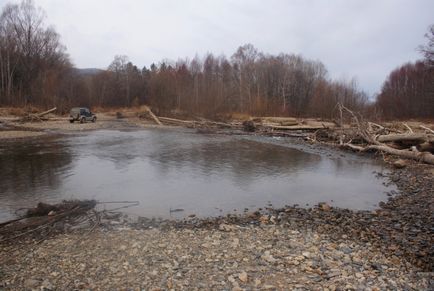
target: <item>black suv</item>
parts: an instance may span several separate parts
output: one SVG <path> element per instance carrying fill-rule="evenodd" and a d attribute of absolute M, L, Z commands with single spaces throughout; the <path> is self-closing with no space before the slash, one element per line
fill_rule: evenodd
<path fill-rule="evenodd" d="M 70 116 L 69 120 L 71 124 L 72 123 L 75 121 L 80 121 L 80 123 L 85 123 L 83 122 L 89 121 L 96 122 L 96 115 L 91 112 L 88 108 L 81 108 L 75 107 L 77 108 L 72 108 L 70 112 Z"/>

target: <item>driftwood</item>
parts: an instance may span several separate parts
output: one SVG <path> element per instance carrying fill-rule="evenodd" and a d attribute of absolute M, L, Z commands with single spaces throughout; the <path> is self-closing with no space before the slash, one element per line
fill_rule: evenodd
<path fill-rule="evenodd" d="M 329 127 L 321 126 L 310 126 L 306 125 L 292 126 L 284 126 L 268 125 L 264 125 L 264 127 L 274 130 L 300 130 L 309 131 L 313 131 L 321 129 L 327 128 Z"/>
<path fill-rule="evenodd" d="M 394 149 L 386 145 L 368 145 L 364 150 L 364 151 L 371 150 L 375 150 L 385 152 L 394 155 L 406 158 L 424 162 L 430 164 L 434 164 L 434 155 L 431 154 L 427 152 L 420 152 L 416 150 L 404 150 Z"/>
<path fill-rule="evenodd" d="M 343 112 L 349 113 L 356 126 L 356 136 L 353 136 L 349 141 L 344 142 L 344 139 L 348 139 L 348 136 L 344 136 L 344 131 L 339 136 L 339 146 L 359 151 L 369 151 L 373 150 L 423 162 L 430 164 L 434 164 L 434 156 L 430 151 L 432 150 L 434 141 L 434 135 L 430 134 L 416 133 L 407 125 L 403 125 L 408 128 L 408 133 L 400 134 L 378 134 L 379 130 L 384 133 L 385 128 L 369 122 L 365 122 L 352 111 L 341 104 L 337 105 L 342 120 Z M 357 136 L 361 138 L 364 144 L 353 144 L 353 141 Z M 422 126 L 423 129 L 430 131 L 430 129 Z M 373 127 L 379 128 L 375 131 Z M 393 143 L 393 145 L 387 144 L 389 143 Z"/>
<path fill-rule="evenodd" d="M 74 200 L 70 201 L 65 201 L 59 204 L 54 205 L 43 203 L 38 203 L 37 207 L 29 209 L 24 216 L 0 224 L 0 242 L 8 241 L 40 231 L 50 227 L 56 223 L 66 219 L 70 220 L 82 216 L 87 217 L 87 213 L 95 207 L 97 203 L 95 200 L 86 200 L 82 201 L 78 200 Z"/>
<path fill-rule="evenodd" d="M 48 110 L 40 113 L 32 114 L 28 114 L 20 119 L 21 122 L 29 122 L 42 121 L 44 116 L 48 114 L 57 110 L 57 107 L 55 107 L 53 108 Z"/>
<path fill-rule="evenodd" d="M 161 121 L 160 120 L 151 110 L 148 106 L 142 106 L 142 107 L 144 110 L 144 112 L 138 114 L 138 117 L 141 118 L 145 118 L 149 116 L 153 119 L 156 124 L 161 125 L 162 125 Z M 122 113 L 119 112 L 119 116 L 117 112 L 117 118 L 123 118 Z"/>
<path fill-rule="evenodd" d="M 421 125 L 419 127 L 432 134 L 434 134 L 434 130 L 431 129 L 425 126 Z"/>
<path fill-rule="evenodd" d="M 376 138 L 377 141 L 382 142 L 394 142 L 409 141 L 420 144 L 420 143 L 429 142 L 434 142 L 434 135 L 429 135 L 421 133 L 415 133 L 411 132 L 413 133 L 397 134 L 381 135 Z"/>
<path fill-rule="evenodd" d="M 199 121 L 191 120 L 184 120 L 172 118 L 164 117 L 159 117 L 160 120 L 166 123 L 184 126 L 198 128 L 225 128 L 229 129 L 241 127 L 241 125 L 236 124 L 232 124 L 220 122 L 211 121 L 209 120 L 203 119 Z"/>
<path fill-rule="evenodd" d="M 183 120 L 173 118 L 163 117 L 159 117 L 160 120 L 164 122 L 173 124 L 190 125 L 194 125 L 196 123 L 195 121 Z"/>
<path fill-rule="evenodd" d="M 287 126 L 298 125 L 299 123 L 296 118 L 286 117 L 255 117 L 257 118 L 253 118 L 253 121 L 260 123 L 273 123 L 277 125 L 283 126 Z"/>
<path fill-rule="evenodd" d="M 43 112 L 41 113 L 36 114 L 36 116 L 41 117 L 55 111 L 56 109 L 57 111 L 57 107 L 55 107 L 51 109 Z"/>
<path fill-rule="evenodd" d="M 421 144 L 420 144 L 416 146 L 416 149 L 422 152 L 429 152 L 434 153 L 434 143 L 426 142 Z"/>
<path fill-rule="evenodd" d="M 151 110 L 149 107 L 146 107 L 147 111 L 149 114 L 158 125 L 162 125 L 162 124 L 158 118 Z"/>

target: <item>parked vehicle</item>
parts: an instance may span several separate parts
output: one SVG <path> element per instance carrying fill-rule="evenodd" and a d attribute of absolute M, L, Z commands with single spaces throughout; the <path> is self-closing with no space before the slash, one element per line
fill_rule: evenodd
<path fill-rule="evenodd" d="M 72 123 L 75 121 L 79 121 L 80 123 L 84 123 L 88 121 L 95 122 L 97 118 L 95 114 L 92 113 L 89 109 L 84 107 L 83 108 L 75 107 L 77 108 L 72 108 L 70 112 L 70 116 L 69 120 L 71 124 Z"/>

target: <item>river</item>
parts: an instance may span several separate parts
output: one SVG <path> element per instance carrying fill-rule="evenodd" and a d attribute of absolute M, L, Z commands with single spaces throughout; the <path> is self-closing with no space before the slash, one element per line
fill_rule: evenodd
<path fill-rule="evenodd" d="M 144 130 L 98 130 L 69 135 L 52 136 L 0 144 L 0 221 L 15 217 L 15 212 L 21 208 L 32 207 L 38 202 L 56 203 L 66 199 L 96 199 L 100 201 L 139 201 L 139 205 L 126 209 L 127 213 L 141 216 L 161 218 L 180 218 L 193 214 L 200 216 L 215 216 L 231 213 L 242 213 L 246 208 L 251 210 L 272 205 L 276 207 L 297 204 L 303 207 L 311 207 L 320 202 L 326 202 L 331 205 L 345 208 L 368 210 L 376 208 L 379 202 L 387 199 L 386 192 L 395 188 L 384 186 L 384 181 L 375 174 L 388 171 L 381 162 L 347 153 L 316 150 L 284 138 L 198 134 L 188 129 L 148 129 Z M 102 207 L 112 208 L 111 203 Z"/>

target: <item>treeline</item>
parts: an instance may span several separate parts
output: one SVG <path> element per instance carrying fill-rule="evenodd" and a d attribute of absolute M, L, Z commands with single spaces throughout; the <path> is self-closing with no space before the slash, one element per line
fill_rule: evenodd
<path fill-rule="evenodd" d="M 107 70 L 90 77 L 83 77 L 87 84 L 81 88 L 81 102 L 101 106 L 128 106 L 149 103 L 159 114 L 166 114 L 174 110 L 195 114 L 210 116 L 221 113 L 236 112 L 254 114 L 292 115 L 299 116 L 329 116 L 337 102 L 341 102 L 354 109 L 361 109 L 368 101 L 367 96 L 358 89 L 355 82 L 336 82 L 328 80 L 326 69 L 322 63 L 305 59 L 300 56 L 283 54 L 277 56 L 261 54 L 251 44 L 240 47 L 229 60 L 224 56 L 215 56 L 209 53 L 203 58 L 196 57 L 192 60 L 180 60 L 176 62 L 164 61 L 159 64 L 141 69 L 134 65 L 124 56 L 117 56 Z"/>
<path fill-rule="evenodd" d="M 175 61 L 165 60 L 157 64 L 141 68 L 130 62 L 126 56 L 116 56 L 106 70 L 86 71 L 74 69 L 56 31 L 45 24 L 44 12 L 37 8 L 31 0 L 25 0 L 19 4 L 8 4 L 4 6 L 0 19 L 0 106 L 18 106 L 57 107 L 65 113 L 72 106 L 125 107 L 148 104 L 159 114 L 170 114 L 176 111 L 194 115 L 212 117 L 220 114 L 243 113 L 254 115 L 266 115 L 331 117 L 338 102 L 353 110 L 366 113 L 377 112 L 388 118 L 405 117 L 433 117 L 433 64 L 428 62 L 433 50 L 432 38 L 433 28 L 428 35 L 430 43 L 421 49 L 425 56 L 426 61 L 406 65 L 393 72 L 386 81 L 376 103 L 369 102 L 368 96 L 358 88 L 356 81 L 335 81 L 328 77 L 326 67 L 319 61 L 306 59 L 299 55 L 289 54 L 270 55 L 259 51 L 249 44 L 239 47 L 231 57 L 217 56 L 210 53 L 205 56 Z"/>
<path fill-rule="evenodd" d="M 337 102 L 341 102 L 353 109 L 361 109 L 367 102 L 368 98 L 357 86 L 355 82 L 333 81 L 328 78 L 326 69 L 322 63 L 291 54 L 269 55 L 259 52 L 250 44 L 242 46 L 229 58 L 209 54 L 202 58 L 196 57 L 192 60 L 164 61 L 156 65 L 140 68 L 130 62 L 126 56 L 117 56 L 107 69 L 97 73 L 85 74 L 80 70 L 73 68 L 56 32 L 45 24 L 44 12 L 34 6 L 32 1 L 26 0 L 18 4 L 6 4 L 0 18 L 0 104 L 4 106 L 21 106 L 30 105 L 44 107 L 56 106 L 62 110 L 66 110 L 72 106 L 88 106 L 115 107 L 148 104 L 161 114 L 166 114 L 174 110 L 195 114 L 210 116 L 220 113 L 236 112 L 254 114 L 330 116 L 332 110 Z"/>
<path fill-rule="evenodd" d="M 419 47 L 420 52 L 424 55 L 424 59 L 420 61 L 405 64 L 392 71 L 384 83 L 381 92 L 377 97 L 376 105 L 384 118 L 393 119 L 398 118 L 402 119 L 411 118 L 434 118 L 434 25 L 431 25 L 425 35 L 428 41 L 427 44 Z"/>
<path fill-rule="evenodd" d="M 401 118 L 399 119 L 418 118 L 434 118 L 434 68 L 427 65 L 427 63 L 419 60 L 418 62 L 406 64 L 392 71 L 383 85 L 381 92 L 377 99 L 377 106 L 381 111 L 383 117 L 388 119 Z"/>

